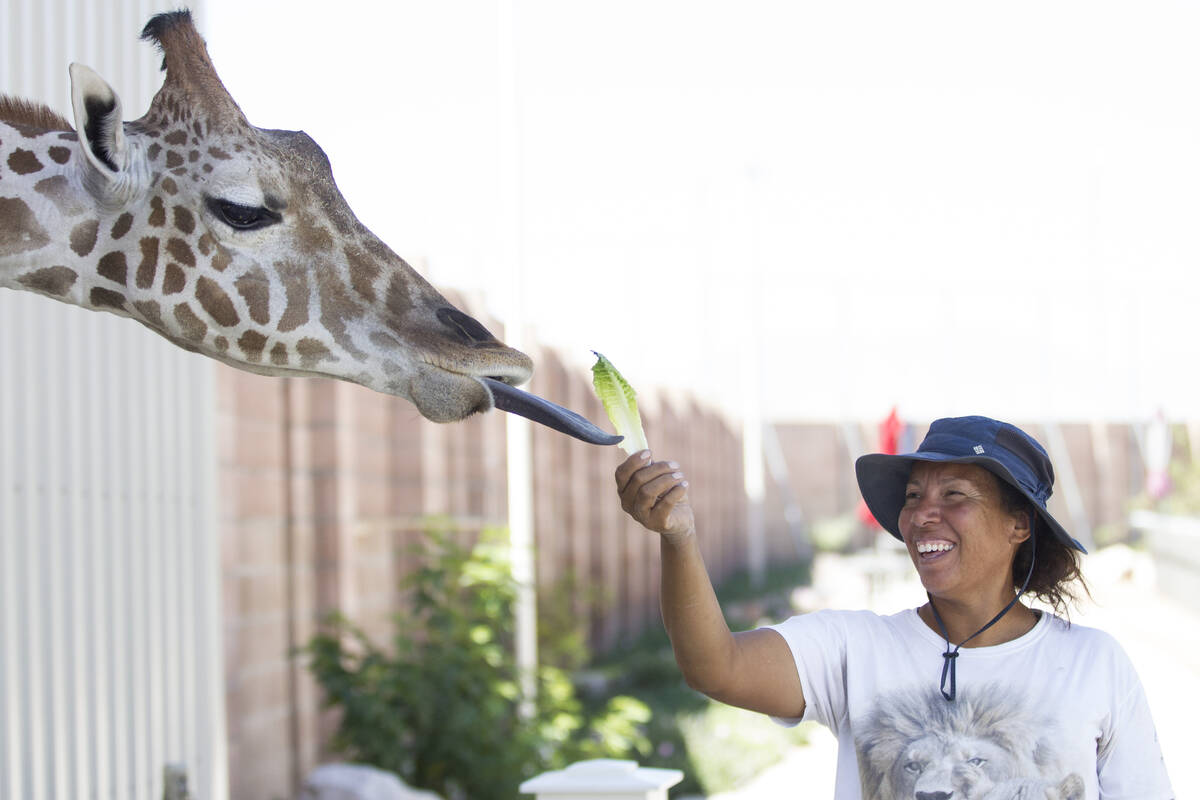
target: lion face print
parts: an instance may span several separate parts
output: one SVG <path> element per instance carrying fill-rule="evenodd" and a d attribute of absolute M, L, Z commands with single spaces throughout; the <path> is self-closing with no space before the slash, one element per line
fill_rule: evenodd
<path fill-rule="evenodd" d="M 940 734 L 930 734 L 910 743 L 892 765 L 893 781 L 897 786 L 912 787 L 903 797 L 981 797 L 979 786 L 991 785 L 1012 775 L 1014 758 L 994 741 L 973 736 L 950 738 Z"/>
<path fill-rule="evenodd" d="M 1065 774 L 1056 751 L 1053 724 L 1030 709 L 1022 697 L 999 685 L 986 685 L 971 691 L 960 691 L 956 701 L 946 702 L 938 691 L 903 690 L 882 696 L 859 729 L 856 745 L 864 798 L 868 800 L 1053 800 L 1082 800 L 1084 784 L 1079 776 Z"/>

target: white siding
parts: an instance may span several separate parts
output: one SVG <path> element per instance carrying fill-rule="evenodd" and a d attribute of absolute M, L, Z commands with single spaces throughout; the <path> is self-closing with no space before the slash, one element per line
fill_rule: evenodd
<path fill-rule="evenodd" d="M 194 796 L 219 800 L 227 795 L 224 707 L 219 612 L 219 558 L 216 525 L 213 373 L 209 362 L 176 349 L 131 321 L 85 311 L 31 295 L 0 291 L 0 800 L 87 798 L 146 800 L 160 797 L 164 762 L 185 764 Z M 161 79 L 158 55 L 137 37 L 149 16 L 176 4 L 143 0 L 0 0 L 0 91 L 41 100 L 70 117 L 67 65 L 73 60 L 91 65 L 118 90 L 128 119 L 142 115 Z"/>

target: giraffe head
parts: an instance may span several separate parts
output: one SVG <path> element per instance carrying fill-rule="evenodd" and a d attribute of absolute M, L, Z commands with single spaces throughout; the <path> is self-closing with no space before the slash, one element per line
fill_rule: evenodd
<path fill-rule="evenodd" d="M 220 80 L 187 10 L 151 18 L 141 36 L 160 47 L 165 80 L 144 117 L 123 124 L 120 98 L 106 82 L 86 66 L 71 65 L 72 102 L 79 145 L 66 166 L 69 180 L 91 203 L 75 201 L 74 216 L 85 216 L 84 239 L 96 273 L 70 286 L 79 304 L 131 316 L 183 347 L 243 369 L 270 375 L 319 375 L 337 377 L 410 400 L 427 419 L 450 422 L 495 407 L 523 414 L 578 436 L 583 419 L 513 388 L 529 378 L 533 366 L 528 356 L 499 342 L 483 325 L 455 307 L 358 220 L 337 188 L 325 152 L 304 132 L 258 129 L 249 123 Z M 71 220 L 73 244 L 79 227 Z"/>

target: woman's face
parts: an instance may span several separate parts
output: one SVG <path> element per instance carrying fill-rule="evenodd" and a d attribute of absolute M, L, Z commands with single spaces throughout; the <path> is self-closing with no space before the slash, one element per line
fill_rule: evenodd
<path fill-rule="evenodd" d="M 1030 534 L 1025 515 L 1006 512 L 1001 501 L 999 479 L 981 467 L 969 464 L 945 464 L 918 462 L 913 467 L 906 489 L 906 500 L 899 517 L 899 527 L 910 555 L 926 590 L 935 597 L 968 602 L 975 598 L 990 604 L 999 598 L 1006 602 L 1012 597 L 1011 564 L 1017 548 Z"/>

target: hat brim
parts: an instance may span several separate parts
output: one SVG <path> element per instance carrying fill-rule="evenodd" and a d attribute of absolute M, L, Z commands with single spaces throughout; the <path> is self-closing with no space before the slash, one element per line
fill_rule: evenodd
<path fill-rule="evenodd" d="M 1045 524 L 1045 528 L 1066 546 L 1087 553 L 1086 549 L 1024 488 L 1019 484 L 1002 462 L 987 456 L 955 456 L 933 452 L 897 455 L 879 454 L 863 455 L 855 461 L 855 469 L 860 491 L 869 510 L 882 527 L 897 538 L 903 540 L 899 527 L 899 514 L 904 504 L 907 484 L 913 464 L 917 462 L 961 463 L 981 466 L 1019 491 L 1031 504 Z"/>

